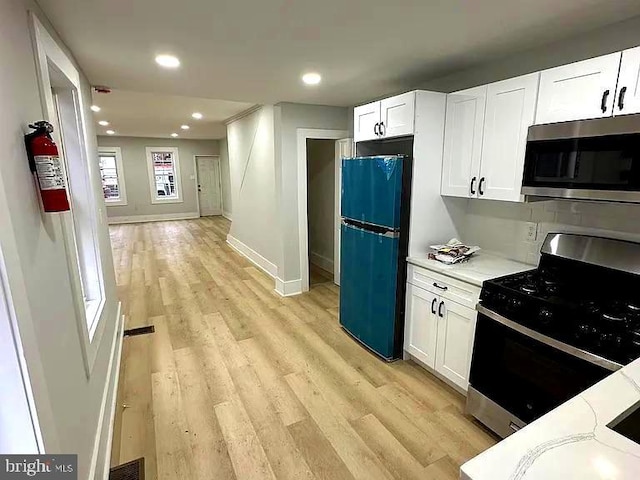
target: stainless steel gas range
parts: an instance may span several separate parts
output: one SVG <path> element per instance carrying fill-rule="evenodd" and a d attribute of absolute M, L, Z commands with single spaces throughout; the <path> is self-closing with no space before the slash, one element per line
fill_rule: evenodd
<path fill-rule="evenodd" d="M 640 244 L 611 239 L 569 234 L 548 234 L 541 250 L 541 259 L 537 269 L 484 282 L 480 299 L 466 410 L 499 435 L 505 437 L 581 392 L 616 370 L 640 356 Z"/>

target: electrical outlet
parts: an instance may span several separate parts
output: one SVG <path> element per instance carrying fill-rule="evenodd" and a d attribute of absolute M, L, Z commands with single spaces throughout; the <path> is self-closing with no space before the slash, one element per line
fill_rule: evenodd
<path fill-rule="evenodd" d="M 534 222 L 528 222 L 526 225 L 525 236 L 525 240 L 531 242 L 535 242 L 537 239 L 537 230 L 538 224 Z"/>

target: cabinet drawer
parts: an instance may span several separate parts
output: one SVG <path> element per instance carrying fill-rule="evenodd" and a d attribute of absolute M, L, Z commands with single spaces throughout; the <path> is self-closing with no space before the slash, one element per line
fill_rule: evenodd
<path fill-rule="evenodd" d="M 478 301 L 480 293 L 480 288 L 474 285 L 448 277 L 424 268 L 409 264 L 408 269 L 407 281 L 414 285 L 425 289 L 446 299 L 453 301 L 469 308 L 474 309 Z"/>

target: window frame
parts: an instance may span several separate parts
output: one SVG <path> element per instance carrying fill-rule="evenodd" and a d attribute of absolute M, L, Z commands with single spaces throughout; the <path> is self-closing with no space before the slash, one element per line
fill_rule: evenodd
<path fill-rule="evenodd" d="M 88 301 L 84 297 L 79 256 L 76 246 L 77 238 L 72 212 L 63 212 L 50 217 L 49 221 L 56 237 L 61 238 L 65 254 L 68 274 L 85 369 L 86 376 L 90 379 L 106 325 L 105 308 L 107 298 L 105 286 L 103 257 L 98 236 L 98 226 L 106 222 L 98 200 L 98 187 L 103 198 L 98 161 L 94 160 L 95 150 L 88 150 L 88 139 L 86 101 L 79 73 L 67 55 L 59 46 L 35 15 L 31 14 L 33 37 L 41 101 L 45 118 L 55 126 L 53 136 L 59 147 L 64 171 L 68 181 L 70 202 L 73 208 L 72 182 L 82 187 L 77 192 L 86 198 L 90 221 L 82 231 L 90 233 L 90 238 L 83 243 L 91 246 L 96 266 L 97 283 L 96 288 L 97 295 Z M 65 142 L 60 140 L 66 133 L 59 123 L 58 99 L 52 89 L 61 79 L 65 84 L 64 89 L 70 92 L 74 106 L 73 118 L 64 115 L 68 130 L 74 140 L 71 144 L 76 159 L 72 169 L 77 171 L 80 167 L 83 174 L 74 181 L 68 176 L 70 171 L 67 154 L 64 150 Z"/>
<path fill-rule="evenodd" d="M 179 153 L 178 147 L 146 147 L 146 153 L 147 167 L 149 183 L 151 203 L 154 204 L 160 204 L 183 203 L 182 186 L 180 170 Z M 155 174 L 152 154 L 155 152 L 168 152 L 172 153 L 175 177 L 174 182 L 176 194 L 174 197 L 162 197 L 157 195 L 157 190 Z"/>
<path fill-rule="evenodd" d="M 125 180 L 124 175 L 124 171 L 121 147 L 112 146 L 99 146 L 98 151 L 98 159 L 101 176 L 101 182 L 102 180 L 102 171 L 100 165 L 100 156 L 111 155 L 115 156 L 116 166 L 116 176 L 118 185 L 119 197 L 118 199 L 104 199 L 106 206 L 128 206 Z"/>

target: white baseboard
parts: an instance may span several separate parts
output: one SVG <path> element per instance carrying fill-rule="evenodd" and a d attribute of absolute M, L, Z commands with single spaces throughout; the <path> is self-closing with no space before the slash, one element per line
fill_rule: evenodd
<path fill-rule="evenodd" d="M 117 391 L 119 379 L 124 329 L 124 317 L 121 313 L 121 305 L 119 301 L 117 311 L 117 317 L 114 336 L 112 343 L 110 357 L 100 410 L 89 474 L 87 478 L 94 479 L 107 480 L 109 475 L 112 440 L 117 397 Z"/>
<path fill-rule="evenodd" d="M 223 210 L 222 215 L 222 216 L 230 221 L 232 221 L 232 213 Z"/>
<path fill-rule="evenodd" d="M 185 213 L 164 214 L 148 215 L 138 215 L 126 216 L 108 217 L 108 224 L 120 224 L 139 223 L 163 221 L 180 220 L 195 219 L 200 217 L 199 212 L 189 212 Z"/>
<path fill-rule="evenodd" d="M 289 281 L 284 281 L 278 277 L 275 278 L 276 283 L 276 287 L 275 289 L 277 293 L 284 297 L 290 296 L 297 295 L 302 293 L 302 280 L 300 279 Z"/>
<path fill-rule="evenodd" d="M 333 273 L 334 271 L 334 263 L 333 259 L 331 259 L 314 252 L 309 252 L 309 261 L 313 264 L 328 272 Z"/>
<path fill-rule="evenodd" d="M 277 278 L 277 266 L 233 236 L 229 234 L 227 236 L 227 242 L 232 248 L 245 257 L 266 273 L 273 278 Z"/>

